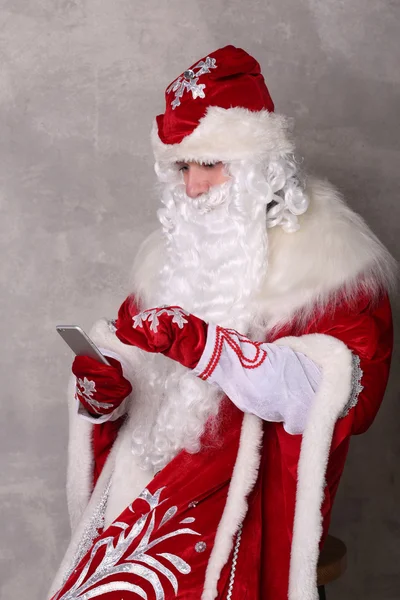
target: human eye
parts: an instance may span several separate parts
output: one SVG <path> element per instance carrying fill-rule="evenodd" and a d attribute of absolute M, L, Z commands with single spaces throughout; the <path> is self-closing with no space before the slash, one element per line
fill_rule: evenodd
<path fill-rule="evenodd" d="M 177 163 L 177 167 L 180 172 L 183 172 L 188 171 L 189 167 L 190 166 L 186 163 L 182 163 L 181 161 L 181 163 Z"/>
<path fill-rule="evenodd" d="M 209 162 L 211 163 L 204 163 L 203 166 L 208 169 L 212 169 L 216 167 L 218 163 L 213 163 Z"/>

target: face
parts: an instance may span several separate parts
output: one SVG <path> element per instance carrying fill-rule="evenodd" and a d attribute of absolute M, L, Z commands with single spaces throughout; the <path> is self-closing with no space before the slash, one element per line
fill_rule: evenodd
<path fill-rule="evenodd" d="M 230 178 L 225 171 L 225 165 L 221 162 L 206 164 L 201 164 L 194 162 L 179 162 L 177 165 L 179 169 L 183 174 L 183 178 L 186 189 L 186 194 L 191 198 L 196 198 L 201 195 L 207 193 L 211 187 L 220 185 L 228 181 Z"/>

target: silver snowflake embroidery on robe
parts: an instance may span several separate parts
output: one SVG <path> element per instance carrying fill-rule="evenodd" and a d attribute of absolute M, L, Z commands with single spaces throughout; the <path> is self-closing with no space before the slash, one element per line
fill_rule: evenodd
<path fill-rule="evenodd" d="M 152 495 L 146 488 L 139 497 L 148 503 L 150 511 L 139 517 L 135 523 L 129 524 L 121 520 L 113 522 L 112 527 L 120 529 L 122 533 L 100 539 L 94 544 L 87 561 L 76 581 L 61 597 L 61 591 L 55 596 L 55 600 L 87 600 L 115 591 L 128 591 L 136 594 L 141 598 L 148 599 L 148 594 L 142 586 L 130 582 L 128 575 L 133 575 L 143 579 L 152 586 L 156 600 L 163 600 L 169 596 L 166 589 L 167 582 L 159 578 L 161 573 L 171 585 L 176 596 L 178 592 L 178 575 L 191 573 L 191 567 L 187 562 L 175 554 L 167 552 L 156 554 L 149 551 L 162 542 L 180 535 L 201 535 L 191 528 L 179 528 L 164 534 L 157 534 L 177 511 L 176 505 L 166 510 L 158 526 L 155 527 L 157 512 L 167 500 L 160 501 L 161 492 L 166 488 L 161 488 Z M 102 554 L 101 560 L 90 574 L 92 564 L 96 562 Z M 122 576 L 119 580 L 109 581 L 112 575 Z M 160 557 L 170 564 L 167 566 L 156 557 Z M 139 543 L 135 546 L 135 539 L 142 535 Z M 134 512 L 131 504 L 128 509 Z"/>
<path fill-rule="evenodd" d="M 172 323 L 176 323 L 181 330 L 188 321 L 184 318 L 190 314 L 178 307 L 173 307 L 169 308 L 165 308 L 146 310 L 133 317 L 133 328 L 143 327 L 143 322 L 148 321 L 151 323 L 150 328 L 153 332 L 157 333 L 159 324 L 159 316 L 164 314 L 172 316 Z"/>
<path fill-rule="evenodd" d="M 205 61 L 200 61 L 191 69 L 184 72 L 183 76 L 178 77 L 169 87 L 167 90 L 167 94 L 175 92 L 174 100 L 171 103 L 173 110 L 181 104 L 181 99 L 185 92 L 185 91 L 192 92 L 192 99 L 201 98 L 205 98 L 205 91 L 206 85 L 198 82 L 200 77 L 204 74 L 211 72 L 211 69 L 217 68 L 216 61 L 214 58 L 207 57 Z"/>

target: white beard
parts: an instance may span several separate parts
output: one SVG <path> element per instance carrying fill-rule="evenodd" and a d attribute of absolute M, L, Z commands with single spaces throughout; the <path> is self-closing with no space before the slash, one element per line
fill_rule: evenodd
<path fill-rule="evenodd" d="M 247 334 L 255 316 L 254 298 L 265 276 L 267 261 L 266 203 L 239 192 L 235 183 L 229 182 L 194 200 L 186 196 L 183 185 L 166 185 L 163 198 L 164 208 L 158 212 L 166 242 L 163 263 L 157 287 L 145 294 L 148 308 L 164 305 L 177 305 L 209 322 L 236 329 L 242 333 Z M 208 419 L 216 416 L 223 393 L 197 377 L 185 367 L 161 355 L 153 355 L 145 353 L 136 385 L 138 400 L 142 408 L 137 411 L 136 425 L 132 435 L 132 451 L 139 459 L 143 467 L 156 471 L 162 468 L 182 449 L 194 453 L 200 449 L 200 439 Z"/>

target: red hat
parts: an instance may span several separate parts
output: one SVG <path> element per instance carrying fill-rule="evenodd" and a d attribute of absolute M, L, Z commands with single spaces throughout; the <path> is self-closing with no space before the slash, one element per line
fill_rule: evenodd
<path fill-rule="evenodd" d="M 195 63 L 168 86 L 165 93 L 166 103 L 165 113 L 157 116 L 153 129 L 152 138 L 153 149 L 157 162 L 194 161 L 202 162 L 213 161 L 229 162 L 233 160 L 250 159 L 262 159 L 276 157 L 293 151 L 293 145 L 287 135 L 288 123 L 286 118 L 273 112 L 274 106 L 257 61 L 242 49 L 229 45 L 214 52 Z"/>

